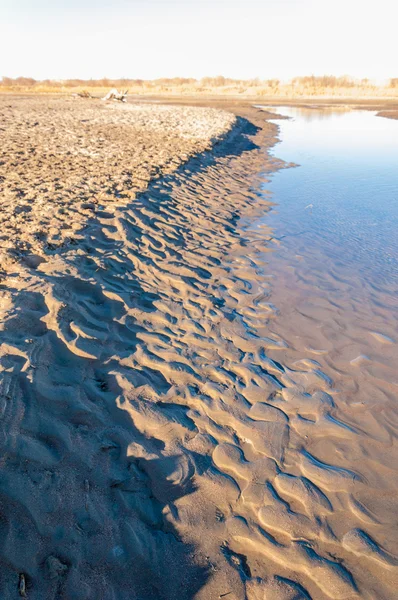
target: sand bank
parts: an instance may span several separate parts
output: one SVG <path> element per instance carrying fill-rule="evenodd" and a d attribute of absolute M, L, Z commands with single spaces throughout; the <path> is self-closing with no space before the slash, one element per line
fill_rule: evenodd
<path fill-rule="evenodd" d="M 1 249 L 40 255 L 46 249 L 53 249 L 78 241 L 77 233 L 89 215 L 109 205 L 117 206 L 129 201 L 146 188 L 150 181 L 175 170 L 191 156 L 211 148 L 235 123 L 235 117 L 226 111 L 204 108 L 102 103 L 98 100 L 34 97 L 23 98 L 1 97 L 0 162 L 1 168 L 0 191 L 2 202 L 0 220 L 1 232 L 0 241 Z"/>
<path fill-rule="evenodd" d="M 221 598 L 240 600 L 347 599 L 360 597 L 392 600 L 398 564 L 388 536 L 395 518 L 388 499 L 397 477 L 387 487 L 379 463 L 373 466 L 374 478 L 364 477 L 353 448 L 368 441 L 362 428 L 341 415 L 332 381 L 313 359 L 286 365 L 276 357 L 287 349 L 286 340 L 269 330 L 279 311 L 268 300 L 274 274 L 263 276 L 272 231 L 249 232 L 244 224 L 272 207 L 259 191 L 265 172 L 283 166 L 266 153 L 275 140 L 276 129 L 260 110 L 234 107 L 240 124 L 214 148 L 153 183 L 135 199 L 99 209 L 75 232 L 77 243 L 54 248 L 40 245 L 40 258 L 33 267 L 23 258 L 5 266 L 1 286 L 2 327 L 1 338 L 2 448 L 0 589 L 5 598 L 17 597 L 19 585 L 31 600 L 55 599 L 98 600 L 206 600 Z M 383 479 L 386 502 L 382 516 L 374 503 Z M 321 458 L 309 444 L 314 437 L 327 447 Z M 393 420 L 388 431 L 377 430 L 378 439 L 392 443 Z"/>

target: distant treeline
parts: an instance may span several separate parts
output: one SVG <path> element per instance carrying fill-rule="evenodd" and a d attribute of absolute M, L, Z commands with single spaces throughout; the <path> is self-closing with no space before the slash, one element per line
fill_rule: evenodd
<path fill-rule="evenodd" d="M 256 96 L 267 95 L 295 96 L 314 95 L 398 95 L 398 78 L 392 78 L 383 85 L 378 85 L 367 79 L 356 79 L 346 76 L 339 77 L 327 75 L 321 76 L 312 75 L 293 78 L 288 83 L 275 79 L 263 80 L 259 79 L 243 80 L 228 78 L 221 76 L 198 79 L 177 77 L 151 80 L 135 79 L 112 79 L 108 78 L 84 80 L 80 79 L 56 80 L 37 80 L 27 77 L 10 78 L 4 76 L 0 81 L 0 90 L 7 91 L 45 92 L 89 89 L 94 90 L 107 90 L 111 88 L 117 88 L 128 89 L 130 93 L 143 94 L 157 93 L 184 94 L 208 93 L 223 94 L 244 94 Z"/>

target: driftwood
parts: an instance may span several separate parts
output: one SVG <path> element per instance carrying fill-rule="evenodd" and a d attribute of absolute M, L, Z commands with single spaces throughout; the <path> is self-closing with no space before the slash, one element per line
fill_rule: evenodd
<path fill-rule="evenodd" d="M 82 90 L 84 91 L 78 92 L 73 94 L 73 97 L 90 98 L 92 98 L 92 95 L 86 90 Z"/>
<path fill-rule="evenodd" d="M 112 100 L 114 100 L 124 102 L 128 101 L 127 100 L 127 96 L 128 90 L 124 90 L 119 92 L 117 89 L 111 89 L 106 96 L 101 99 L 105 101 Z"/>

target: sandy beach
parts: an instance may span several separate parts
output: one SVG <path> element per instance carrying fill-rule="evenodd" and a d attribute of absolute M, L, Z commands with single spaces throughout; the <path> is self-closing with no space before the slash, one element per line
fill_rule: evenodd
<path fill-rule="evenodd" d="M 7 176 L 1 179 L 2 208 L 0 220 L 2 231 L 2 249 L 9 247 L 25 253 L 41 253 L 45 249 L 54 249 L 77 241 L 76 235 L 89 216 L 106 205 L 117 206 L 135 198 L 136 194 L 146 189 L 149 182 L 176 169 L 191 156 L 206 151 L 234 125 L 235 117 L 229 113 L 208 108 L 174 107 L 143 104 L 130 105 L 106 103 L 94 100 L 48 97 L 4 97 L 0 97 L 0 114 L 2 122 L 0 137 L 2 170 Z"/>
<path fill-rule="evenodd" d="M 287 352 L 291 341 L 278 334 L 278 308 L 269 299 L 273 273 L 264 282 L 264 267 L 272 238 L 272 230 L 251 231 L 246 224 L 273 206 L 259 190 L 270 172 L 288 166 L 267 153 L 277 140 L 277 128 L 268 113 L 235 101 L 218 101 L 207 107 L 158 104 L 107 105 L 96 100 L 1 96 L 0 183 L 2 194 L 0 288 L 1 331 L 0 340 L 1 437 L 0 521 L 2 529 L 0 561 L 0 597 L 39 600 L 297 600 L 394 599 L 398 585 L 396 422 L 393 385 L 383 387 L 383 408 L 363 414 L 356 405 L 342 402 L 333 377 L 315 351 Z M 379 337 L 378 341 L 394 356 L 396 340 Z"/>

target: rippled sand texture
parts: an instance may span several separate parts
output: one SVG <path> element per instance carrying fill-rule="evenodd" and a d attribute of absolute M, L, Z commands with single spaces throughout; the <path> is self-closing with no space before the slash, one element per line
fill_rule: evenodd
<path fill-rule="evenodd" d="M 334 509 L 328 519 L 329 526 L 344 547 L 335 553 L 344 560 L 358 586 L 362 598 L 395 598 L 397 586 L 398 529 L 396 517 L 398 513 L 397 478 L 398 453 L 397 448 L 398 340 L 397 315 L 398 281 L 380 272 L 380 278 L 367 276 L 353 266 L 348 255 L 347 261 L 338 260 L 323 240 L 312 234 L 312 244 L 305 247 L 304 237 L 285 238 L 276 251 L 268 255 L 267 269 L 272 275 L 270 302 L 278 307 L 278 316 L 268 323 L 269 335 L 282 336 L 288 347 L 281 353 L 270 352 L 270 357 L 281 360 L 295 371 L 308 367 L 321 379 L 333 400 L 332 418 L 306 414 L 304 405 L 299 400 L 298 415 L 290 419 L 291 427 L 305 439 L 305 450 L 319 461 L 316 466 L 334 468 L 334 474 L 343 475 L 351 470 L 355 486 L 351 489 L 345 486 L 334 498 L 327 492 Z M 321 243 L 323 260 L 319 261 Z M 312 476 L 312 482 L 322 482 Z M 354 554 L 361 560 L 355 561 Z"/>
<path fill-rule="evenodd" d="M 41 97 L 4 97 L 0 98 L 0 188 L 1 202 L 0 225 L 0 251 L 10 250 L 11 254 L 28 252 L 40 255 L 46 250 L 77 242 L 81 237 L 78 232 L 89 215 L 104 203 L 121 204 L 132 200 L 138 192 L 145 190 L 149 181 L 175 170 L 192 155 L 207 150 L 235 124 L 235 117 L 226 111 L 195 107 L 104 103 L 99 100 Z M 0 259 L 0 265 L 8 258 L 3 255 Z"/>
<path fill-rule="evenodd" d="M 240 226 L 271 207 L 258 193 L 261 170 L 278 166 L 265 156 L 276 129 L 267 123 L 261 131 L 243 122 L 213 156 L 203 156 L 151 186 L 147 192 L 123 208 L 99 211 L 87 226 L 79 246 L 47 254 L 36 270 L 16 262 L 2 280 L 2 469 L 0 508 L 2 532 L 0 586 L 4 597 L 16 597 L 19 584 L 30 599 L 127 600 L 217 599 L 260 600 L 394 598 L 397 568 L 391 536 L 395 522 L 392 491 L 397 489 L 396 471 L 372 460 L 373 444 L 382 444 L 386 455 L 393 453 L 397 422 L 369 415 L 380 426 L 368 434 L 365 421 L 357 423 L 356 410 L 341 406 L 334 384 L 307 352 L 293 364 L 284 364 L 288 343 L 271 330 L 279 315 L 269 299 L 273 279 L 264 275 L 270 231 L 252 232 Z M 376 510 L 381 489 L 385 500 L 385 511 Z M 366 476 L 361 460 L 367 455 Z M 264 119 L 252 110 L 251 119 Z"/>

